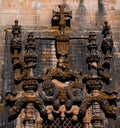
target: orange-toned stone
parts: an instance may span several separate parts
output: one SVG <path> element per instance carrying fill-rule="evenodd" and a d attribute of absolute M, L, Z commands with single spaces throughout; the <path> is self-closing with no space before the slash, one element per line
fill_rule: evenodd
<path fill-rule="evenodd" d="M 10 8 L 10 3 L 8 2 L 3 1 L 2 4 L 2 8 Z"/>
<path fill-rule="evenodd" d="M 103 4 L 105 2 L 110 4 L 114 4 L 118 1 L 116 0 L 103 0 Z"/>

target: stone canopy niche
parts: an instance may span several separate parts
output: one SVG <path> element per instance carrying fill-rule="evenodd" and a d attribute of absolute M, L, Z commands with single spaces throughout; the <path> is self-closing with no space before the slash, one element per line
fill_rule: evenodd
<path fill-rule="evenodd" d="M 5 72 L 6 77 L 5 81 L 6 85 L 6 108 L 8 105 L 7 111 L 9 108 L 8 122 L 13 124 L 8 125 L 7 128 L 13 127 L 18 128 L 86 128 L 90 128 L 90 126 L 97 128 L 105 128 L 105 119 L 110 118 L 115 119 L 116 117 L 117 104 L 116 101 L 117 95 L 117 91 L 109 92 L 103 89 L 105 86 L 110 84 L 111 77 L 110 73 L 112 54 L 113 42 L 110 30 L 110 27 L 106 21 L 103 29 L 101 38 L 97 39 L 97 36 L 95 32 L 83 32 L 77 31 L 76 36 L 71 27 L 68 31 L 65 27 L 70 27 L 70 20 L 72 17 L 72 12 L 64 12 L 65 5 L 59 5 L 60 12 L 53 11 L 53 16 L 52 20 L 54 25 L 58 26 L 56 29 L 47 31 L 40 30 L 36 31 L 31 29 L 31 33 L 22 29 L 17 20 L 15 20 L 15 25 L 12 26 L 12 31 L 6 31 L 6 49 L 8 52 L 6 53 Z M 97 44 L 100 40 L 100 46 Z M 97 34 L 101 35 L 101 31 Z M 9 73 L 7 69 L 9 69 Z"/>

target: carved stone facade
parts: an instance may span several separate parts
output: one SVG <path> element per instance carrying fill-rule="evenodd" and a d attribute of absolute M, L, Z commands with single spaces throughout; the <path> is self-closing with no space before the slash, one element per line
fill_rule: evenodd
<path fill-rule="evenodd" d="M 116 121 L 118 108 L 117 103 L 118 99 L 119 100 L 117 96 L 118 92 L 114 90 L 110 92 L 105 88 L 108 88 L 112 78 L 111 73 L 111 66 L 114 42 L 112 38 L 111 30 L 108 22 L 107 21 L 103 27 L 103 31 L 97 33 L 92 31 L 90 32 L 86 32 L 78 31 L 79 36 L 75 35 L 71 25 L 72 11 L 65 11 L 66 5 L 64 4 L 58 6 L 59 12 L 53 11 L 52 24 L 50 31 L 37 30 L 37 31 L 31 29 L 30 31 L 26 31 L 18 24 L 18 20 L 15 20 L 15 25 L 12 26 L 12 30 L 6 32 L 6 50 L 10 50 L 6 54 L 6 58 L 9 58 L 9 63 L 6 59 L 5 63 L 6 68 L 10 68 L 10 73 L 7 74 L 11 76 L 11 83 L 5 79 L 5 81 L 8 85 L 5 98 L 6 105 L 5 110 L 8 117 L 5 122 L 9 124 L 7 128 L 15 127 L 13 128 L 81 128 L 107 128 L 106 119 L 108 122 L 110 118 Z M 74 63 L 70 60 L 72 60 L 73 50 L 72 44 L 76 45 L 74 56 Z M 56 57 L 56 63 L 52 64 L 52 57 Z M 78 60 L 78 68 L 74 65 Z M 99 35 L 101 40 L 96 39 Z M 51 51 L 53 46 L 55 52 Z M 78 53 L 77 50 L 80 47 L 81 49 Z M 81 52 L 81 56 L 80 58 L 79 52 Z M 47 52 L 44 53 L 45 48 Z M 6 75 L 6 69 L 4 74 Z M 50 55 L 52 56 L 50 59 Z"/>

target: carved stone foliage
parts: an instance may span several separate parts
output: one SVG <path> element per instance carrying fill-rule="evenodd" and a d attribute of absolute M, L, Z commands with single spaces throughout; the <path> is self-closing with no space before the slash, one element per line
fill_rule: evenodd
<path fill-rule="evenodd" d="M 105 22 L 105 24 L 103 28 L 102 34 L 104 35 L 104 38 L 101 45 L 101 49 L 103 53 L 105 56 L 104 60 L 103 67 L 107 69 L 110 69 L 111 63 L 110 64 L 112 56 L 113 42 L 112 36 L 110 30 L 110 25 L 109 27 L 108 22 Z"/>
<path fill-rule="evenodd" d="M 84 116 L 88 107 L 92 106 L 93 112 L 95 108 L 97 112 L 95 113 L 96 112 L 91 113 L 93 114 L 91 120 L 92 125 L 97 128 L 102 128 L 104 123 L 103 119 L 104 120 L 103 116 L 101 116 L 101 112 L 100 109 L 102 109 L 106 117 L 110 117 L 115 119 L 117 114 L 117 93 L 115 92 L 111 93 L 111 94 L 106 91 L 102 91 L 102 86 L 103 88 L 104 84 L 109 84 L 111 79 L 110 72 L 110 67 L 112 55 L 113 42 L 112 37 L 110 33 L 110 27 L 107 22 L 105 22 L 105 26 L 103 28 L 102 34 L 104 35 L 103 40 L 101 45 L 101 49 L 103 53 L 105 56 L 103 60 L 101 60 L 100 55 L 101 54 L 97 52 L 98 46 L 96 42 L 96 36 L 94 32 L 91 32 L 89 36 L 89 43 L 87 47 L 89 52 L 89 54 L 87 58 L 86 59 L 87 65 L 88 63 L 89 74 L 83 78 L 83 82 L 86 84 L 86 88 L 88 92 L 89 96 L 85 98 L 85 101 L 81 103 L 80 111 L 81 115 L 84 114 L 83 116 Z"/>
<path fill-rule="evenodd" d="M 83 97 L 83 89 L 84 87 L 82 83 L 82 76 L 81 72 L 74 70 L 70 70 L 69 64 L 68 61 L 68 51 L 69 41 L 69 37 L 65 32 L 63 33 L 59 33 L 55 38 L 56 53 L 57 63 L 56 68 L 52 69 L 48 69 L 45 75 L 41 77 L 43 81 L 41 84 L 39 92 L 40 97 L 42 98 L 45 104 L 49 106 L 48 108 L 47 106 L 48 119 L 53 120 L 54 118 L 54 114 L 52 113 L 59 114 L 60 114 L 61 120 L 64 120 L 67 113 L 68 114 L 73 114 L 73 120 L 77 120 L 78 118 L 79 111 L 79 107 L 82 101 Z M 74 105 L 76 106 L 73 106 Z"/>
<path fill-rule="evenodd" d="M 113 43 L 112 38 L 109 34 L 110 33 L 108 32 L 106 32 L 107 34 L 108 33 L 105 37 L 104 38 L 101 46 L 102 50 L 102 52 L 103 52 L 105 56 L 103 61 L 100 60 L 100 56 L 97 50 L 98 49 L 98 45 L 96 43 L 96 36 L 94 32 L 92 32 L 91 34 L 90 32 L 89 38 L 89 42 L 88 47 L 87 47 L 90 53 L 87 58 L 86 61 L 88 65 L 88 67 L 90 70 L 92 76 L 97 77 L 95 76 L 101 77 L 99 78 L 103 80 L 101 81 L 107 84 L 109 84 L 110 80 L 111 80 L 111 76 L 110 76 L 109 72 L 105 71 L 108 69 L 109 71 L 110 67 L 112 55 L 111 52 L 113 47 Z M 108 45 L 110 45 L 106 47 L 106 43 L 104 41 L 106 38 L 107 35 L 107 37 L 109 36 L 110 38 L 110 39 L 107 44 Z M 105 31 L 105 27 L 104 26 L 104 30 L 102 31 Z M 106 31 L 108 31 L 108 29 L 106 29 Z M 101 33 L 106 33 L 104 32 Z M 111 43 L 112 41 L 112 45 Z M 105 24 L 106 26 L 106 23 Z M 109 28 L 110 30 L 110 27 Z"/>
<path fill-rule="evenodd" d="M 19 59 L 20 53 L 20 49 L 16 49 L 16 44 L 11 44 L 11 49 L 12 47 L 11 54 L 14 54 L 13 55 L 17 53 L 18 58 L 12 58 L 14 75 L 14 81 L 15 85 L 20 86 L 21 86 L 21 90 L 22 91 L 13 93 L 14 92 L 8 92 L 6 95 L 6 100 L 7 106 L 8 104 L 10 108 L 9 113 L 9 121 L 17 118 L 23 108 L 26 112 L 25 116 L 26 115 L 23 120 L 23 123 L 26 127 L 28 120 L 26 119 L 28 119 L 27 115 L 29 115 L 29 111 L 32 110 L 28 108 L 29 104 L 33 105 L 30 107 L 37 109 L 42 117 L 42 115 L 47 115 L 48 119 L 52 120 L 54 116 L 55 115 L 52 115 L 53 112 L 61 115 L 61 119 L 64 120 L 66 113 L 73 113 L 73 120 L 77 120 L 77 117 L 79 113 L 79 107 L 75 104 L 80 105 L 83 97 L 83 86 L 81 82 L 81 72 L 75 71 L 70 70 L 67 56 L 69 40 L 69 36 L 65 34 L 61 33 L 57 36 L 55 37 L 56 43 L 56 56 L 58 60 L 57 64 L 55 69 L 48 69 L 45 75 L 40 77 L 34 77 L 33 69 L 35 68 L 37 60 L 36 47 L 35 49 L 34 37 L 33 33 L 29 32 L 27 42 L 25 46 L 25 51 L 24 60 Z M 20 28 L 17 21 L 17 26 L 15 20 L 15 24 L 12 29 L 12 34 L 16 33 L 20 34 L 21 33 Z M 13 51 L 15 47 L 16 52 L 13 52 Z M 12 40 L 15 38 L 14 34 Z M 20 36 L 18 35 L 16 36 L 20 38 Z M 38 91 L 38 87 L 39 85 L 39 89 Z M 74 104 L 75 106 L 71 106 Z M 29 119 L 29 121 L 31 120 L 33 119 Z"/>
<path fill-rule="evenodd" d="M 110 117 L 116 117 L 116 113 L 117 115 L 116 111 L 117 107 L 116 107 L 117 105 L 115 101 L 117 97 L 116 98 L 116 93 L 113 92 L 112 94 L 109 94 L 103 91 L 99 91 L 97 95 L 98 96 L 90 96 L 85 98 L 81 105 L 80 109 L 80 113 L 81 115 L 84 114 L 85 114 L 85 113 L 88 108 L 89 107 L 91 106 L 93 102 L 98 102 L 100 105 L 102 110 L 103 110 L 107 117 L 109 116 Z"/>
<path fill-rule="evenodd" d="M 104 35 L 101 47 L 103 54 L 105 55 L 102 61 L 100 55 L 98 51 L 98 46 L 96 42 L 96 36 L 95 32 L 90 32 L 88 39 L 88 46 L 87 46 L 89 54 L 86 59 L 87 65 L 88 63 L 88 68 L 89 72 L 84 76 L 82 73 L 82 71 L 70 69 L 68 58 L 68 52 L 70 37 L 65 31 L 66 23 L 65 17 L 71 17 L 71 12 L 64 12 L 65 5 L 59 5 L 60 12 L 54 12 L 54 17 L 59 18 L 59 30 L 60 30 L 59 34 L 55 36 L 55 44 L 57 63 L 55 68 L 48 68 L 45 74 L 40 76 L 34 76 L 34 68 L 36 68 L 37 58 L 38 56 L 36 50 L 36 46 L 33 32 L 28 33 L 27 41 L 24 48 L 24 55 L 22 59 L 20 57 L 22 46 L 21 35 L 21 26 L 18 25 L 17 19 L 12 27 L 12 39 L 10 45 L 10 49 L 12 56 L 12 60 L 14 76 L 14 82 L 15 86 L 19 86 L 21 90 L 18 92 L 8 92 L 6 95 L 6 104 L 9 105 L 9 121 L 18 118 L 21 112 L 24 113 L 24 117 L 22 118 L 22 122 L 25 127 L 38 126 L 38 124 L 42 125 L 42 122 L 47 119 L 51 122 L 55 119 L 56 115 L 60 117 L 61 121 L 64 121 L 69 115 L 74 122 L 81 122 L 84 127 L 85 125 L 83 120 L 85 116 L 87 111 L 90 106 L 93 110 L 95 105 L 97 106 L 98 113 L 92 113 L 91 119 L 91 123 L 97 128 L 102 127 L 102 123 L 104 118 L 100 116 L 101 109 L 104 112 L 106 117 L 110 117 L 115 119 L 117 106 L 116 101 L 117 97 L 117 93 L 113 90 L 112 94 L 102 90 L 102 88 L 105 84 L 109 84 L 111 78 L 107 69 L 110 69 L 110 66 L 113 43 L 112 38 L 110 35 L 110 28 L 106 22 L 102 33 Z M 37 125 L 35 118 L 36 115 L 40 117 Z"/>
<path fill-rule="evenodd" d="M 39 95 L 35 93 L 37 91 L 38 87 L 38 82 L 34 76 L 33 71 L 34 66 L 35 68 L 36 60 L 37 58 L 35 50 L 34 38 L 33 33 L 29 33 L 27 43 L 25 47 L 26 52 L 25 53 L 24 60 L 20 60 L 19 58 L 22 42 L 20 42 L 20 38 L 21 28 L 18 24 L 18 22 L 16 19 L 15 24 L 12 28 L 12 33 L 13 35 L 10 46 L 11 52 L 12 55 L 13 53 L 12 59 L 14 75 L 14 80 L 15 86 L 21 86 L 22 91 L 14 93 L 12 92 L 8 92 L 6 95 L 6 104 L 10 106 L 9 115 L 9 120 L 13 120 L 13 119 L 17 118 L 20 113 L 22 109 L 26 109 L 26 112 L 29 112 L 28 107 L 30 102 L 31 104 L 32 102 L 32 107 L 36 108 L 40 113 L 41 116 L 44 113 L 46 113 L 45 107 L 43 101 L 39 96 Z M 25 124 L 25 119 L 24 122 Z"/>

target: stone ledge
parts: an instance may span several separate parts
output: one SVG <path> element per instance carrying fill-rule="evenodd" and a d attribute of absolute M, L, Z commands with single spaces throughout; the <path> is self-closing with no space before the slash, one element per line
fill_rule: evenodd
<path fill-rule="evenodd" d="M 28 32 L 32 32 L 34 33 L 34 37 L 36 38 L 45 39 L 55 39 L 55 37 L 58 33 L 59 35 L 59 30 L 55 29 L 51 27 L 44 27 L 32 26 L 34 27 L 28 26 L 30 27 L 23 26 L 22 29 L 22 35 L 24 35 L 28 33 Z M 88 39 L 89 33 L 93 30 L 89 31 L 85 31 L 87 30 L 83 31 L 79 30 L 81 29 L 73 28 L 68 28 L 70 29 L 66 29 L 65 32 L 66 33 L 68 33 L 70 37 L 70 39 Z M 11 27 L 7 27 L 5 30 L 7 32 L 7 36 L 9 35 L 10 37 L 11 33 L 11 29 L 12 31 Z M 92 31 L 96 32 L 96 36 L 97 34 L 101 34 L 101 31 L 97 30 L 99 31 L 94 30 Z"/>

